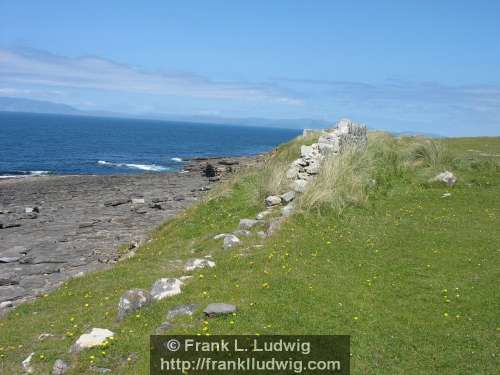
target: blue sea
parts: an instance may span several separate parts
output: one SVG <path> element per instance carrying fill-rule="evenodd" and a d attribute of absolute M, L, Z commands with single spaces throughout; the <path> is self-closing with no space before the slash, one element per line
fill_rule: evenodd
<path fill-rule="evenodd" d="M 125 174 L 151 172 L 173 172 L 182 169 L 183 160 L 199 157 L 234 156 L 252 155 L 270 150 L 279 144 L 287 141 L 300 134 L 299 130 L 208 124 L 185 123 L 165 121 L 44 114 L 0 112 L 0 177 L 13 176 L 55 174 Z"/>

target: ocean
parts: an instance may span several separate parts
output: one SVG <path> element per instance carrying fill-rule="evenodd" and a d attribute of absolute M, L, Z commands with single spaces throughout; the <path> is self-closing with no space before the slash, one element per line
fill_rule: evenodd
<path fill-rule="evenodd" d="M 151 172 L 174 172 L 182 169 L 182 160 L 199 157 L 238 156 L 252 155 L 270 150 L 279 144 L 287 141 L 300 134 L 300 130 L 208 124 L 187 123 L 167 121 L 43 114 L 0 112 L 0 177 L 53 174 L 125 174 Z"/>

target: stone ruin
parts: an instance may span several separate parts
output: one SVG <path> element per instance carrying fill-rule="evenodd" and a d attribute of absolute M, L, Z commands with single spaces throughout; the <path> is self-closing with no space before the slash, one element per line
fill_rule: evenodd
<path fill-rule="evenodd" d="M 319 172 L 321 164 L 326 156 L 339 154 L 348 147 L 353 147 L 365 148 L 367 144 L 367 128 L 365 125 L 357 124 L 348 119 L 342 119 L 332 128 L 322 131 L 317 143 L 308 146 L 302 145 L 300 158 L 293 161 L 287 172 L 287 178 L 292 180 L 291 187 L 294 191 L 301 193 L 305 191 L 309 182 L 314 179 Z M 304 135 L 310 134 L 308 130 Z"/>

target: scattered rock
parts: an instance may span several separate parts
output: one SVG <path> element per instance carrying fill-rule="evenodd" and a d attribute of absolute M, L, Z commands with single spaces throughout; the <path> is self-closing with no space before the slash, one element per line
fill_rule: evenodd
<path fill-rule="evenodd" d="M 263 231 L 258 231 L 256 234 L 258 237 L 263 239 L 267 237 L 267 234 Z"/>
<path fill-rule="evenodd" d="M 35 206 L 36 207 L 26 207 L 25 209 L 25 213 L 27 214 L 34 213 L 38 213 L 40 212 L 39 208 Z"/>
<path fill-rule="evenodd" d="M 192 271 L 196 269 L 208 268 L 212 268 L 215 267 L 215 262 L 205 259 L 192 259 L 187 261 L 184 267 L 185 272 L 186 271 Z"/>
<path fill-rule="evenodd" d="M 278 196 L 268 196 L 265 200 L 266 205 L 268 206 L 272 206 L 279 205 L 281 202 L 281 198 Z"/>
<path fill-rule="evenodd" d="M 125 292 L 121 297 L 118 306 L 118 320 L 122 320 L 129 314 L 135 311 L 152 302 L 152 295 L 147 291 L 143 289 L 132 289 Z"/>
<path fill-rule="evenodd" d="M 111 373 L 112 371 L 112 370 L 108 368 L 100 367 L 93 365 L 91 366 L 90 367 L 91 371 L 102 374 Z"/>
<path fill-rule="evenodd" d="M 69 369 L 69 365 L 62 360 L 61 359 L 57 359 L 54 364 L 52 370 L 52 375 L 64 375 Z"/>
<path fill-rule="evenodd" d="M 230 314 L 235 313 L 237 309 L 235 305 L 224 303 L 210 303 L 203 311 L 203 313 L 208 317 L 213 317 L 217 316 Z"/>
<path fill-rule="evenodd" d="M 155 202 L 149 204 L 149 206 L 150 208 L 155 209 L 162 210 L 163 208 L 163 206 L 159 203 L 153 203 Z"/>
<path fill-rule="evenodd" d="M 75 343 L 71 346 L 70 351 L 72 353 L 77 353 L 85 349 L 91 348 L 102 345 L 107 339 L 114 336 L 113 332 L 107 329 L 94 328 L 88 333 L 86 333 L 80 336 Z"/>
<path fill-rule="evenodd" d="M 257 220 L 262 220 L 266 218 L 264 217 L 266 217 L 272 213 L 272 211 L 268 210 L 264 211 L 263 211 L 257 214 L 256 217 Z"/>
<path fill-rule="evenodd" d="M 259 220 L 251 219 L 241 219 L 239 223 L 239 229 L 242 230 L 248 230 L 250 229 L 257 224 L 261 223 L 260 222 Z"/>
<path fill-rule="evenodd" d="M 451 187 L 455 185 L 457 181 L 457 179 L 455 175 L 451 172 L 450 171 L 446 171 L 437 175 L 434 179 L 434 181 L 439 181 L 444 183 L 449 187 Z"/>
<path fill-rule="evenodd" d="M 443 198 L 450 197 L 452 194 L 448 192 L 444 193 L 441 197 Z"/>
<path fill-rule="evenodd" d="M 228 235 L 224 237 L 223 247 L 225 251 L 239 245 L 241 242 L 241 240 L 237 237 L 234 235 Z"/>
<path fill-rule="evenodd" d="M 181 293 L 181 288 L 182 284 L 183 284 L 181 280 L 174 278 L 161 278 L 154 283 L 151 290 L 151 294 L 154 300 L 161 300 L 165 298 L 173 296 Z"/>
<path fill-rule="evenodd" d="M 44 340 L 55 336 L 54 334 L 48 333 L 41 333 L 38 337 L 38 341 L 44 341 Z"/>
<path fill-rule="evenodd" d="M 180 304 L 182 305 L 177 305 L 173 307 L 167 312 L 166 317 L 168 319 L 173 319 L 178 316 L 187 315 L 192 316 L 194 313 L 197 307 L 197 305 L 193 304 Z"/>
<path fill-rule="evenodd" d="M 22 361 L 22 367 L 25 372 L 25 373 L 32 374 L 34 373 L 34 368 L 33 368 L 31 363 L 32 359 L 35 354 L 33 351 L 26 359 Z"/>
<path fill-rule="evenodd" d="M 295 198 L 296 194 L 296 192 L 294 191 L 290 191 L 281 195 L 280 194 L 281 202 L 285 205 L 289 203 Z"/>

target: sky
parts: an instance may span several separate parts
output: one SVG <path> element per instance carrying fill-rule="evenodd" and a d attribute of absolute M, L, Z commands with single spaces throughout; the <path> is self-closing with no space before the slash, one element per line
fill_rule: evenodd
<path fill-rule="evenodd" d="M 81 110 L 144 114 L 205 115 L 242 118 L 255 117 L 278 119 L 310 118 L 334 122 L 341 117 L 349 117 L 372 128 L 400 131 L 413 131 L 453 136 L 466 135 L 500 135 L 500 1 L 471 1 L 467 0 L 415 1 L 293 1 L 163 1 L 50 1 L 0 0 L 0 96 L 47 100 L 71 105 Z"/>

